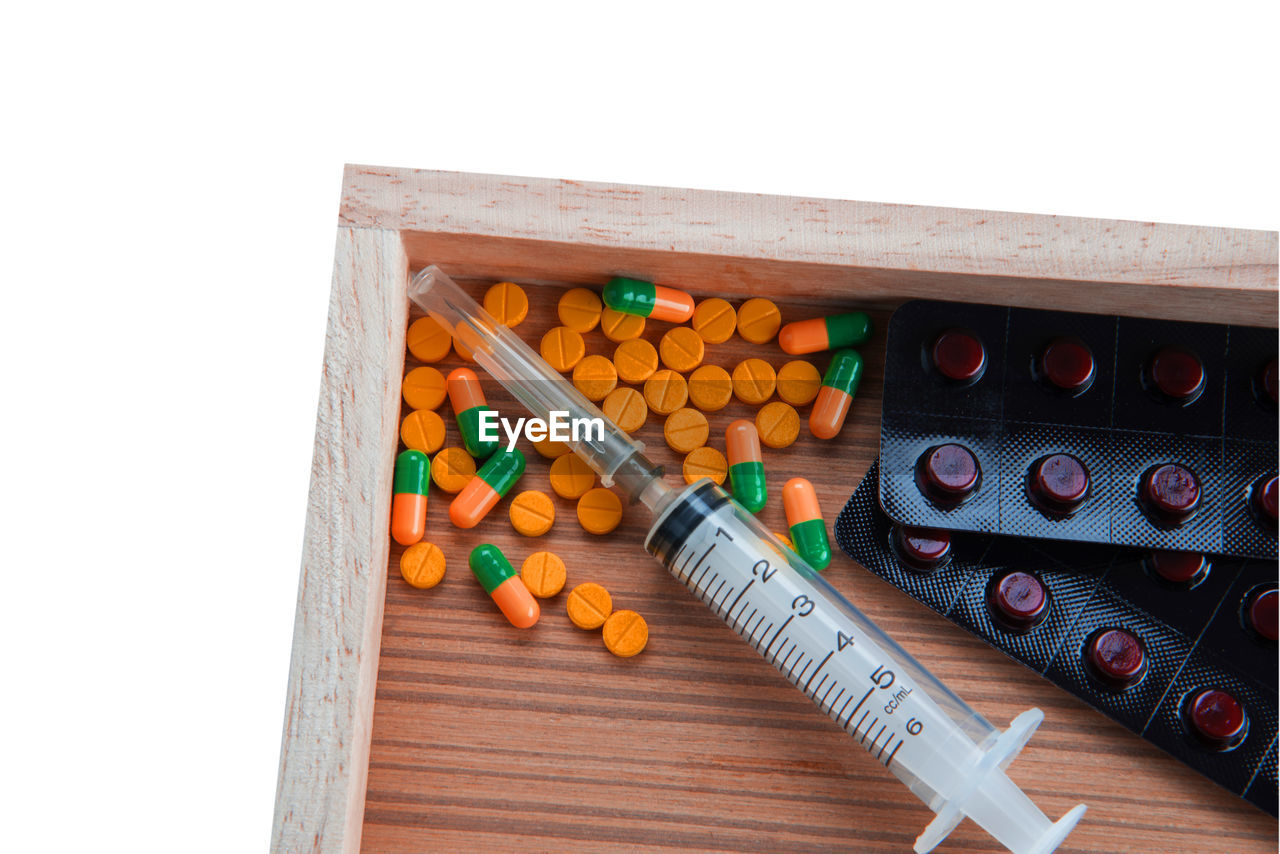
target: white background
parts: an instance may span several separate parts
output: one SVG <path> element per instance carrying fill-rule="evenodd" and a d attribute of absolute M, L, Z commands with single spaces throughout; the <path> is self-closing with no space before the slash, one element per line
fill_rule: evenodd
<path fill-rule="evenodd" d="M 975 9 L 957 2 L 898 13 L 798 4 L 645 4 L 642 18 L 599 2 L 539 11 L 539 4 L 424 13 L 420 4 L 221 4 L 20 4 L 0 24 L 3 286 L 1 310 L 0 628 L 4 643 L 0 817 L 3 850 L 255 851 L 266 847 L 272 809 L 341 171 L 345 162 L 743 190 L 1273 229 L 1277 228 L 1275 4 L 1008 4 Z"/>

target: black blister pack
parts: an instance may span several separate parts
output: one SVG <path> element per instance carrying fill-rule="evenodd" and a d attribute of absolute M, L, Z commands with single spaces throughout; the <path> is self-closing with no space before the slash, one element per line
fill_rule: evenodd
<path fill-rule="evenodd" d="M 1271 814 L 1277 815 L 1277 647 L 1275 640 L 1278 566 L 1274 561 L 1140 550 L 1107 544 L 1047 542 L 967 531 L 913 528 L 893 522 L 876 500 L 881 477 L 876 463 L 836 519 L 835 536 L 839 547 L 864 567 L 1229 790 Z"/>
<path fill-rule="evenodd" d="M 879 499 L 887 515 L 902 524 L 1018 536 L 1268 558 L 1276 558 L 1277 432 L 1275 330 L 921 300 L 905 304 L 891 317 L 887 337 L 881 441 Z"/>

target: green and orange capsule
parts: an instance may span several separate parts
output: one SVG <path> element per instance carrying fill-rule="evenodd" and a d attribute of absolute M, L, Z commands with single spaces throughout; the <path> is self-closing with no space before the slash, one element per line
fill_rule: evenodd
<path fill-rule="evenodd" d="M 396 542 L 406 546 L 418 543 L 425 536 L 430 464 L 427 455 L 417 450 L 406 450 L 397 457 L 394 468 L 393 495 L 391 514 L 391 533 Z"/>
<path fill-rule="evenodd" d="M 540 618 L 540 608 L 515 569 L 498 547 L 485 542 L 472 550 L 469 559 L 469 566 L 473 574 L 511 624 L 518 628 L 531 628 Z"/>
<path fill-rule="evenodd" d="M 458 528 L 469 529 L 476 526 L 508 492 L 524 473 L 526 462 L 524 454 L 517 448 L 499 450 L 490 457 L 450 504 L 449 514 L 451 522 Z"/>
<path fill-rule="evenodd" d="M 447 377 L 446 386 L 451 405 L 467 452 L 477 459 L 488 458 L 500 446 L 495 419 L 494 426 L 494 439 L 486 441 L 480 438 L 480 414 L 489 409 L 479 379 L 474 371 L 466 368 L 460 368 L 452 371 Z"/>
<path fill-rule="evenodd" d="M 863 312 L 852 312 L 790 323 L 782 327 L 778 335 L 779 345 L 784 352 L 793 355 L 802 355 L 827 350 L 857 346 L 867 342 L 872 330 L 871 318 Z"/>
<path fill-rule="evenodd" d="M 816 492 L 811 482 L 803 478 L 791 478 L 784 486 L 782 492 L 783 503 L 794 551 L 813 568 L 820 571 L 830 565 L 832 554 L 829 539 Z"/>
<path fill-rule="evenodd" d="M 693 298 L 683 291 L 629 278 L 615 277 L 603 289 L 603 300 L 605 305 L 614 310 L 620 312 L 672 323 L 684 323 L 692 317 L 695 306 Z"/>
<path fill-rule="evenodd" d="M 836 352 L 823 378 L 822 384 L 810 414 L 809 423 L 812 435 L 819 439 L 831 439 L 839 434 L 849 411 L 863 372 L 863 359 L 855 350 L 844 349 Z"/>
<path fill-rule="evenodd" d="M 767 489 L 759 435 L 753 422 L 745 419 L 740 419 L 731 423 L 726 430 L 726 444 L 730 490 L 735 500 L 751 513 L 758 513 L 767 504 Z"/>

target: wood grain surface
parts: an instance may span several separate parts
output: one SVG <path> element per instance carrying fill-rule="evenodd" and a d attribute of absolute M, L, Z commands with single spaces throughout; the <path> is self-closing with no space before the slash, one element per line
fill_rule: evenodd
<path fill-rule="evenodd" d="M 407 261 L 398 233 L 379 230 L 340 228 L 337 235 L 323 375 L 317 423 L 272 838 L 273 851 L 353 852 L 359 849 L 361 817 L 385 587 L 393 448 L 398 440 L 398 387 L 403 368 Z"/>
<path fill-rule="evenodd" d="M 445 580 L 433 590 L 413 590 L 398 575 L 400 548 L 391 542 L 363 825 L 363 849 L 370 852 L 497 851 L 907 851 L 933 814 L 642 550 L 650 518 L 641 507 L 628 508 L 621 528 L 608 536 L 587 535 L 576 522 L 573 503 L 550 492 L 547 461 L 525 445 L 529 469 L 511 493 L 474 532 L 454 529 L 447 520 L 448 495 L 431 487 L 427 538 L 441 546 L 449 562 Z M 1275 852 L 1276 822 L 862 569 L 837 550 L 826 578 L 999 729 L 1031 705 L 1043 709 L 1047 718 L 1009 773 L 1053 820 L 1081 801 L 1090 809 L 1062 852 Z M 467 555 L 480 541 L 497 543 L 517 567 L 530 552 L 551 548 L 565 560 L 571 585 L 592 580 L 610 589 L 616 607 L 638 610 L 650 624 L 650 646 L 635 659 L 621 660 L 605 651 L 599 633 L 574 629 L 564 613 L 565 593 L 544 602 L 541 621 L 525 632 L 508 625 L 467 569 Z M 788 476 L 807 476 L 817 488 L 829 528 L 877 453 L 886 305 L 876 309 L 877 335 L 864 349 L 867 371 L 844 432 L 832 442 L 817 442 L 807 432 L 788 450 L 764 450 L 771 500 L 758 517 L 775 531 L 786 531 L 778 490 Z M 526 488 L 553 494 L 557 516 L 552 532 L 535 540 L 515 534 L 506 516 L 511 496 Z M 554 321 L 558 287 L 527 285 L 534 307 L 517 332 L 533 346 Z M 742 357 L 759 356 L 778 366 L 788 359 L 774 344 L 754 346 L 737 338 L 708 348 L 706 361 L 731 369 Z M 354 489 L 361 492 L 385 546 L 389 483 L 364 477 Z M 681 457 L 665 446 L 659 417 L 652 415 L 638 435 L 677 481 Z M 966 821 L 938 851 L 1002 851 L 1000 845 Z M 377 197 L 344 201 L 344 216 L 376 223 L 393 190 L 382 186 Z M 723 427 L 755 410 L 737 402 L 710 416 L 713 446 L 724 449 Z M 481 374 L 491 405 L 523 415 L 495 382 Z M 615 346 L 598 329 L 587 336 L 588 352 L 611 355 Z M 386 441 L 386 424 L 374 418 L 364 442 Z M 355 672 L 348 667 L 331 686 L 347 697 Z M 783 302 L 784 319 L 799 319 L 811 313 Z M 650 322 L 645 336 L 655 343 L 668 325 Z M 447 402 L 448 444 L 460 443 Z M 399 354 L 367 354 L 385 360 L 373 373 L 398 362 Z M 478 298 L 487 283 L 471 278 L 465 284 Z M 449 272 L 488 275 L 458 263 Z M 1222 288 L 1232 277 L 1217 271 Z"/>
<path fill-rule="evenodd" d="M 682 284 L 696 290 L 746 295 L 788 292 L 803 301 L 859 298 L 874 301 L 946 295 L 953 299 L 1032 307 L 1277 326 L 1277 232 L 863 202 L 359 166 L 347 166 L 339 221 L 346 226 L 403 230 L 412 265 L 453 264 L 477 276 L 574 283 L 599 282 L 614 274 Z"/>

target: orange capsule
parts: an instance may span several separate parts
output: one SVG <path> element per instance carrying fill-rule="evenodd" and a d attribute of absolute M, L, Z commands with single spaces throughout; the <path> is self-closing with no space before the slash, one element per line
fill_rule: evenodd
<path fill-rule="evenodd" d="M 500 444 L 497 437 L 487 441 L 481 438 L 481 415 L 488 407 L 479 379 L 473 370 L 466 368 L 459 368 L 452 371 L 447 377 L 447 387 L 449 399 L 466 449 L 474 457 L 481 459 L 489 456 Z"/>
<path fill-rule="evenodd" d="M 693 298 L 686 292 L 634 279 L 618 277 L 611 280 L 603 290 L 604 304 L 616 311 L 673 323 L 684 323 L 692 317 L 695 307 Z"/>
<path fill-rule="evenodd" d="M 809 422 L 812 435 L 820 439 L 830 439 L 839 434 L 849 410 L 862 374 L 863 360 L 856 351 L 845 349 L 835 353 L 823 379 L 823 383 L 811 411 Z"/>
<path fill-rule="evenodd" d="M 730 490 L 734 498 L 751 513 L 758 513 L 767 503 L 767 488 L 759 436 L 755 426 L 750 420 L 740 419 L 731 423 L 726 430 L 726 442 Z"/>
<path fill-rule="evenodd" d="M 449 514 L 451 522 L 457 527 L 467 529 L 475 527 L 522 476 L 526 465 L 523 453 L 518 448 L 504 449 L 495 452 L 450 504 Z"/>
<path fill-rule="evenodd" d="M 829 565 L 832 557 L 829 540 L 816 492 L 811 482 L 803 478 L 791 478 L 784 486 L 782 492 L 784 510 L 788 523 L 793 549 L 815 569 L 821 571 Z"/>
<path fill-rule="evenodd" d="M 869 338 L 872 326 L 870 318 L 864 312 L 852 312 L 790 323 L 782 327 L 778 335 L 779 347 L 788 354 L 797 355 L 861 345 Z"/>
<path fill-rule="evenodd" d="M 394 469 L 393 498 L 391 512 L 391 534 L 400 545 L 411 545 L 420 541 L 425 534 L 429 480 L 429 463 L 426 454 L 415 450 L 408 450 L 398 455 Z"/>
<path fill-rule="evenodd" d="M 473 574 L 510 623 L 517 628 L 531 628 L 540 618 L 540 607 L 510 562 L 496 545 L 484 542 L 471 551 L 469 565 Z"/>

